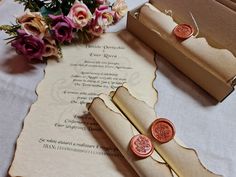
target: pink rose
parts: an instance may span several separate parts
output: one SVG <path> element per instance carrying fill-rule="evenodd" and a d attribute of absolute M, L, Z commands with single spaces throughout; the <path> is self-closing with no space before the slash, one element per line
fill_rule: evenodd
<path fill-rule="evenodd" d="M 13 40 L 11 44 L 16 50 L 16 52 L 27 57 L 29 59 L 38 59 L 42 60 L 42 57 L 45 49 L 45 45 L 43 40 L 42 39 L 32 35 L 27 34 L 24 30 L 19 30 L 17 31 L 18 35 L 17 37 L 14 41 Z"/>
<path fill-rule="evenodd" d="M 93 36 L 97 36 L 97 37 L 104 33 L 104 28 L 103 30 L 102 26 L 99 25 L 96 19 L 92 19 L 89 25 L 89 31 L 87 31 L 93 35 Z"/>
<path fill-rule="evenodd" d="M 91 12 L 90 11 L 87 6 L 83 3 L 78 1 L 75 1 L 74 5 L 72 6 L 68 15 L 69 18 L 73 21 L 75 28 L 80 29 L 87 25 L 90 20 L 91 20 L 92 16 Z"/>
<path fill-rule="evenodd" d="M 57 47 L 56 42 L 52 37 L 48 35 L 49 36 L 44 37 L 43 42 L 44 40 L 45 46 L 45 51 L 44 49 L 43 57 L 49 57 L 53 56 L 57 58 L 59 57 L 59 52 Z"/>
<path fill-rule="evenodd" d="M 43 38 L 46 32 L 47 32 L 47 28 L 48 28 L 43 18 L 40 13 L 36 12 L 30 12 L 28 8 L 25 13 L 21 16 L 17 18 L 18 23 L 21 25 L 22 29 L 24 29 L 27 34 L 36 36 L 37 37 Z"/>
<path fill-rule="evenodd" d="M 128 11 L 128 7 L 124 0 L 118 0 L 113 4 L 112 9 L 113 17 L 115 21 L 116 22 L 120 20 L 127 12 Z"/>
<path fill-rule="evenodd" d="M 52 25 L 51 23 L 52 28 L 52 32 L 53 36 L 58 42 L 63 43 L 64 41 L 68 42 L 72 42 L 71 41 L 73 37 L 72 33 L 73 31 L 74 26 L 72 20 L 67 17 L 63 15 L 56 15 L 58 16 L 53 15 L 49 15 L 49 18 L 52 19 Z"/>
<path fill-rule="evenodd" d="M 113 16 L 111 12 L 110 13 L 110 9 L 109 6 L 105 5 L 100 5 L 99 7 L 95 9 L 95 18 L 98 24 L 101 26 L 105 29 L 105 28 L 113 23 Z"/>

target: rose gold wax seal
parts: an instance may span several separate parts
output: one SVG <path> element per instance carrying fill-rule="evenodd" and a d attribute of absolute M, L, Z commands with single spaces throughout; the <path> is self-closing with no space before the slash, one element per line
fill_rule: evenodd
<path fill-rule="evenodd" d="M 132 138 L 130 142 L 130 147 L 133 153 L 139 157 L 144 158 L 150 156 L 153 152 L 154 148 L 150 139 L 146 136 L 139 134 L 140 135 L 136 135 L 133 137 Z"/>
<path fill-rule="evenodd" d="M 160 143 L 165 143 L 169 141 L 174 138 L 175 133 L 175 129 L 173 123 L 167 119 L 163 118 L 158 118 L 160 119 L 156 119 L 152 124 L 151 129 L 152 136 Z"/>
<path fill-rule="evenodd" d="M 180 24 L 176 26 L 173 30 L 173 31 L 175 35 L 176 36 L 181 39 L 186 39 L 192 36 L 194 32 L 194 30 L 192 26 L 187 24 Z"/>

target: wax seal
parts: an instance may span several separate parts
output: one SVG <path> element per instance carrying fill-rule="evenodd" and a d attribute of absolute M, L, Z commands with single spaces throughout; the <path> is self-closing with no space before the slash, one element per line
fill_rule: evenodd
<path fill-rule="evenodd" d="M 154 148 L 150 139 L 146 136 L 139 134 L 140 135 L 136 135 L 133 137 L 132 138 L 130 142 L 130 147 L 133 153 L 139 157 L 144 158 L 150 156 L 153 152 Z"/>
<path fill-rule="evenodd" d="M 187 24 L 180 24 L 176 26 L 173 31 L 176 37 L 180 38 L 181 39 L 186 39 L 192 36 L 194 32 L 194 30 L 192 26 Z"/>
<path fill-rule="evenodd" d="M 153 137 L 160 143 L 165 143 L 169 141 L 174 138 L 175 133 L 175 129 L 173 123 L 167 119 L 163 118 L 158 118 L 160 119 L 157 119 L 152 123 L 151 128 L 151 132 Z"/>

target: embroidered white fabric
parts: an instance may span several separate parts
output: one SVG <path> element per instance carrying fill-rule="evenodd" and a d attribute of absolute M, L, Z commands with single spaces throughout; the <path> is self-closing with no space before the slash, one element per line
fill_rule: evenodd
<path fill-rule="evenodd" d="M 236 113 L 236 92 L 232 93 L 223 103 L 218 103 L 204 91 L 172 66 L 163 58 L 156 56 L 158 67 L 157 78 L 154 84 L 159 93 L 159 98 L 156 107 L 157 114 L 162 117 L 166 117 L 173 121 L 176 126 L 177 132 L 177 136 L 189 147 L 196 149 L 203 164 L 213 171 L 226 177 L 236 176 L 236 140 L 235 136 L 236 132 L 236 123 L 235 119 Z M 15 144 L 22 127 L 24 119 L 31 105 L 36 99 L 35 89 L 37 85 L 44 76 L 43 70 L 45 66 L 44 64 L 31 65 L 26 62 L 23 57 L 17 56 L 10 46 L 5 45 L 3 39 L 7 37 L 2 31 L 0 34 L 0 124 L 0 177 L 6 177 L 9 166 L 14 156 Z M 23 7 L 13 2 L 13 0 L 1 0 L 0 7 L 0 24 L 8 24 L 14 21 L 14 15 L 18 15 L 23 11 Z M 110 29 L 110 31 L 116 31 L 125 28 L 126 22 L 125 18 L 119 23 Z M 127 0 L 130 10 L 146 1 L 140 0 L 134 1 L 130 0 Z"/>

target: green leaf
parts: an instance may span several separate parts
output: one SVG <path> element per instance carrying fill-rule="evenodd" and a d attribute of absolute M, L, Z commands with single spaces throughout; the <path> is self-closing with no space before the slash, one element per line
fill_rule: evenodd
<path fill-rule="evenodd" d="M 40 14 L 41 12 L 42 16 L 47 17 L 49 14 L 58 15 L 62 14 L 61 9 L 59 9 L 56 11 L 51 10 L 47 8 L 44 6 L 40 9 Z"/>
<path fill-rule="evenodd" d="M 63 58 L 62 49 L 60 44 L 58 42 L 57 45 L 59 58 Z"/>
<path fill-rule="evenodd" d="M 68 15 L 69 12 L 75 1 L 76 0 L 69 0 L 65 1 L 66 0 L 62 1 L 61 6 L 62 11 L 65 16 Z"/>
<path fill-rule="evenodd" d="M 36 0 L 15 0 L 15 2 L 19 2 L 18 3 L 23 5 L 25 8 L 23 9 L 27 10 L 25 9 L 30 9 L 30 11 L 35 12 L 36 12 L 40 9 L 39 8 L 40 1 Z"/>
<path fill-rule="evenodd" d="M 21 28 L 20 27 L 19 25 L 1 25 L 0 27 L 0 31 L 4 31 L 6 33 L 11 36 L 16 36 L 17 34 L 17 29 Z"/>

